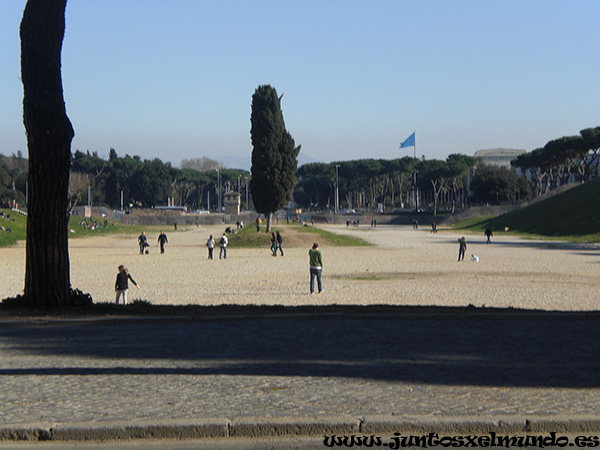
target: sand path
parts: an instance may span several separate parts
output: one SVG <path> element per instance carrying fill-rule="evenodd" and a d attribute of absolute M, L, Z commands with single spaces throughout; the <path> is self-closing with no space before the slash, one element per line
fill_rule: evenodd
<path fill-rule="evenodd" d="M 137 239 L 131 236 L 95 237 L 70 241 L 71 277 L 73 286 L 91 294 L 96 302 L 114 302 L 114 282 L 118 264 L 125 264 L 143 290 L 130 289 L 129 300 L 142 299 L 157 304 L 215 305 L 219 304 L 306 305 L 344 304 L 361 305 L 372 304 L 423 305 L 511 307 L 552 310 L 597 310 L 600 306 L 600 245 L 539 242 L 504 236 L 495 236 L 492 244 L 486 244 L 484 236 L 465 234 L 468 244 L 465 262 L 457 263 L 459 233 L 447 231 L 432 234 L 427 230 L 416 231 L 409 227 L 348 228 L 332 225 L 322 227 L 337 234 L 353 234 L 376 245 L 371 247 L 321 247 L 324 259 L 324 294 L 309 296 L 308 247 L 284 248 L 285 256 L 271 257 L 268 249 L 243 249 L 229 248 L 227 261 L 217 259 L 208 261 L 205 242 L 209 234 L 219 235 L 223 226 L 205 226 L 182 232 L 168 233 L 169 239 L 165 254 L 161 255 L 156 245 L 157 236 L 149 235 L 152 245 L 150 255 L 138 256 Z M 21 244 L 15 247 L 0 249 L 0 299 L 23 292 L 25 247 Z M 480 256 L 479 264 L 469 261 L 471 253 Z"/>

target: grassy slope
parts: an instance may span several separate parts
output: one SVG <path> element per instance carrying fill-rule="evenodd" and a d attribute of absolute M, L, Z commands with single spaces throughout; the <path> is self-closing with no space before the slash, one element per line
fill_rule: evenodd
<path fill-rule="evenodd" d="M 10 228 L 12 232 L 0 230 L 0 247 L 4 247 L 14 245 L 19 240 L 25 240 L 26 236 L 26 217 L 18 213 L 13 212 L 9 209 L 2 209 L 5 215 L 11 215 L 11 220 L 6 218 L 0 217 L 0 226 L 4 227 L 5 229 Z"/>
<path fill-rule="evenodd" d="M 511 232 L 549 237 L 557 237 L 590 242 L 600 241 L 600 179 L 595 179 L 589 182 L 522 209 L 495 217 L 480 217 L 457 223 L 453 228 L 469 229 L 482 232 L 489 225 L 493 231 L 503 231 L 507 226 Z"/>
<path fill-rule="evenodd" d="M 71 217 L 69 227 L 72 231 L 69 235 L 69 239 L 91 236 L 96 236 L 100 234 L 133 234 L 141 232 L 141 230 L 152 228 L 150 227 L 124 225 L 116 223 L 114 225 L 109 220 L 107 228 L 103 228 L 103 219 L 99 218 L 97 219 L 101 226 L 93 230 L 83 228 L 80 224 L 81 218 L 77 216 Z M 4 247 L 13 245 L 18 241 L 25 241 L 26 237 L 26 230 L 27 218 L 19 213 L 13 212 L 8 209 L 3 209 L 5 215 L 10 214 L 12 220 L 8 220 L 0 217 L 0 225 L 6 228 L 10 228 L 13 232 L 4 231 L 0 231 L 0 247 Z"/>

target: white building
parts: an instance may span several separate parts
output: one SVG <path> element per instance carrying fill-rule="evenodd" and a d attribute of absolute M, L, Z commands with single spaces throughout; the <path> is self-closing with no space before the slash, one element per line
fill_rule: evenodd
<path fill-rule="evenodd" d="M 474 156 L 482 160 L 486 164 L 495 166 L 506 167 L 511 169 L 511 161 L 515 159 L 520 155 L 526 153 L 526 150 L 497 148 L 495 149 L 479 150 L 475 152 Z"/>

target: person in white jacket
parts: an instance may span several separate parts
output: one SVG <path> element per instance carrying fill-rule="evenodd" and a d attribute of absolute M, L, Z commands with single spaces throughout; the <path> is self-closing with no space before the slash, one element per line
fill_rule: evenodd
<path fill-rule="evenodd" d="M 212 260 L 213 258 L 213 251 L 215 246 L 215 242 L 212 235 L 211 234 L 208 240 L 207 239 L 206 245 L 208 249 L 208 259 Z"/>
<path fill-rule="evenodd" d="M 220 239 L 220 254 L 219 258 L 222 259 L 226 259 L 227 257 L 227 248 L 228 240 L 225 233 L 224 232 Z"/>

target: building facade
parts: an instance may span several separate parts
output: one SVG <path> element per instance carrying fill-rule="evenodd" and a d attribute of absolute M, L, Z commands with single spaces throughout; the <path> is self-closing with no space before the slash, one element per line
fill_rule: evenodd
<path fill-rule="evenodd" d="M 526 150 L 498 148 L 496 149 L 479 150 L 475 152 L 474 156 L 486 164 L 494 166 L 505 167 L 512 170 L 511 161 L 515 159 L 520 155 L 526 153 Z"/>

